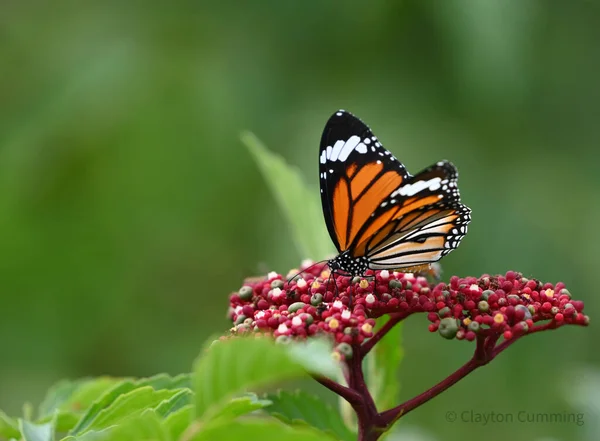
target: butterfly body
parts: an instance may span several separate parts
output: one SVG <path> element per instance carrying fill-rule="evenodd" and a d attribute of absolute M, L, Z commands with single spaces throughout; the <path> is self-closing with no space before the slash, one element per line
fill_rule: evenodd
<path fill-rule="evenodd" d="M 403 164 L 390 153 L 364 123 L 348 112 L 340 110 L 329 119 L 323 133 L 319 153 L 321 199 L 324 216 L 329 233 L 339 254 L 328 262 L 334 272 L 339 271 L 352 275 L 363 275 L 367 269 L 402 269 L 425 266 L 438 260 L 457 247 L 467 231 L 467 226 L 470 221 L 470 209 L 461 203 L 457 185 L 458 170 L 448 161 L 441 161 L 413 176 L 409 174 Z"/>

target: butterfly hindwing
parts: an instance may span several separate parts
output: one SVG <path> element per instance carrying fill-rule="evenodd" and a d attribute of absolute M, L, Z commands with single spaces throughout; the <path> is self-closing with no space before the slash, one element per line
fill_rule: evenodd
<path fill-rule="evenodd" d="M 371 268 L 398 268 L 420 265 L 435 262 L 452 250 L 456 248 L 466 233 L 470 217 L 470 209 L 461 203 L 457 185 L 457 170 L 450 162 L 442 161 L 422 171 L 392 193 L 382 209 L 375 216 L 386 216 L 389 220 L 385 228 L 376 235 L 368 238 L 362 248 L 369 259 Z"/>
<path fill-rule="evenodd" d="M 338 111 L 329 119 L 322 136 L 319 156 L 322 205 L 325 219 L 331 238 L 339 252 L 346 251 L 355 244 L 360 234 L 373 223 L 375 210 L 394 191 L 402 185 L 409 177 L 404 167 L 390 152 L 385 149 L 365 124 L 348 112 Z"/>

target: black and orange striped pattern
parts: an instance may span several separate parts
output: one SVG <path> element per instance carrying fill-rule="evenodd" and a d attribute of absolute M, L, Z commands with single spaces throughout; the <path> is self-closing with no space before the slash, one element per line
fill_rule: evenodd
<path fill-rule="evenodd" d="M 338 111 L 329 120 L 324 131 L 320 148 L 320 169 L 322 206 L 329 233 L 340 254 L 329 262 L 332 269 L 345 271 L 353 275 L 362 275 L 366 269 L 398 269 L 426 265 L 436 261 L 457 247 L 466 232 L 470 217 L 470 209 L 461 203 L 457 185 L 457 170 L 450 162 L 442 161 L 414 176 L 410 175 L 402 164 L 390 152 L 385 149 L 367 126 L 347 111 Z"/>

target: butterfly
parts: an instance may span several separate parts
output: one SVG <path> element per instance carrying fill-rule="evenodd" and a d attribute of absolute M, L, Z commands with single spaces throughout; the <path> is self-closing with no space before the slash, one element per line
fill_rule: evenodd
<path fill-rule="evenodd" d="M 458 247 L 461 240 L 465 235 L 471 218 L 471 210 L 460 202 L 460 196 L 457 184 L 458 172 L 454 165 L 447 161 L 438 162 L 413 176 L 409 174 L 403 164 L 394 157 L 381 143 L 366 124 L 349 112 L 340 110 L 330 117 L 323 132 L 319 153 L 320 189 L 323 212 L 328 231 L 339 254 L 327 262 L 332 272 L 342 272 L 355 276 L 363 276 L 368 269 L 377 270 L 413 269 L 427 267 Z"/>

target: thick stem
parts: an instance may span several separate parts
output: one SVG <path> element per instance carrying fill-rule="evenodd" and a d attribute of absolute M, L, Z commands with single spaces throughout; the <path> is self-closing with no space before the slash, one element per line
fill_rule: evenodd
<path fill-rule="evenodd" d="M 371 430 L 365 427 L 359 426 L 357 441 L 376 441 L 380 438 L 383 433 L 383 432 Z"/>
<path fill-rule="evenodd" d="M 359 393 L 363 399 L 363 403 L 359 410 L 355 409 L 357 415 L 359 436 L 358 441 L 375 441 L 381 434 L 374 431 L 373 423 L 378 413 L 376 407 L 374 400 L 367 386 L 362 368 L 362 364 L 364 357 L 361 352 L 360 345 L 353 349 L 355 355 L 352 359 L 348 361 L 348 368 L 350 373 L 349 380 L 349 387 Z"/>
<path fill-rule="evenodd" d="M 359 407 L 363 405 L 364 400 L 361 394 L 354 390 L 348 387 L 346 387 L 326 377 L 313 375 L 313 378 L 318 382 L 336 394 L 343 398 L 353 407 L 357 406 Z"/>
<path fill-rule="evenodd" d="M 352 407 L 356 414 L 358 423 L 358 441 L 375 441 L 381 436 L 381 432 L 373 431 L 373 422 L 376 418 L 377 414 L 377 410 L 373 399 L 367 387 L 362 369 L 362 358 L 359 346 L 354 348 L 355 357 L 347 361 L 348 373 L 348 388 L 328 378 L 320 376 L 313 376 L 317 381 L 346 400 Z"/>

